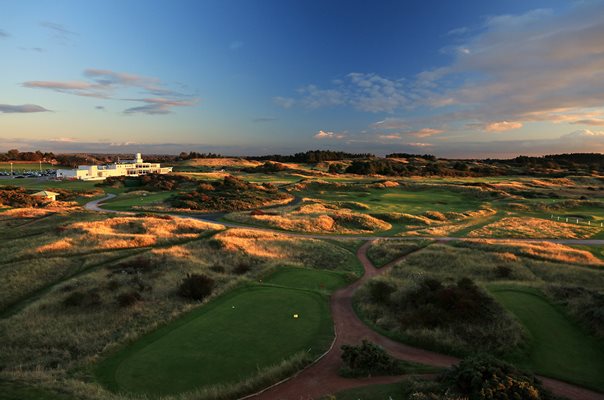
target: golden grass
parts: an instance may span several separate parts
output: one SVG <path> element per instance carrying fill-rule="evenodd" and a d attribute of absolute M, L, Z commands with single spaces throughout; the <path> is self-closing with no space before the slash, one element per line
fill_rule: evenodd
<path fill-rule="evenodd" d="M 39 253 L 48 252 L 67 250 L 73 248 L 73 239 L 69 238 L 64 238 L 57 241 L 44 245 L 37 247 L 35 251 Z"/>
<path fill-rule="evenodd" d="M 229 217 L 239 222 L 259 224 L 288 231 L 296 231 L 312 233 L 331 233 L 354 234 L 370 233 L 392 229 L 392 224 L 367 214 L 357 213 L 348 209 L 333 209 L 328 204 L 314 203 L 300 206 L 297 210 L 286 209 L 274 214 L 254 215 L 247 213 L 233 213 Z"/>
<path fill-rule="evenodd" d="M 506 217 L 500 220 L 473 231 L 469 233 L 468 237 L 504 237 L 527 238 L 559 238 L 582 239 L 588 238 L 597 233 L 600 229 L 596 227 L 557 222 L 539 218 L 519 217 Z"/>
<path fill-rule="evenodd" d="M 545 187 L 566 186 L 575 186 L 575 184 L 572 180 L 565 178 L 555 178 L 553 179 L 534 179 L 530 181 L 531 184 L 535 186 Z"/>
<path fill-rule="evenodd" d="M 191 252 L 185 247 L 178 245 L 165 248 L 156 248 L 151 250 L 152 254 L 162 255 L 166 255 L 171 257 L 180 258 L 187 258 L 191 256 Z"/>
<path fill-rule="evenodd" d="M 44 216 L 54 212 L 54 211 L 49 208 L 16 208 L 14 209 L 10 209 L 0 213 L 0 218 L 36 218 Z"/>
<path fill-rule="evenodd" d="M 394 181 L 381 181 L 383 182 L 379 182 L 372 184 L 367 185 L 368 187 L 379 188 L 391 188 L 400 186 L 398 182 Z"/>
<path fill-rule="evenodd" d="M 95 249 L 118 249 L 146 247 L 174 240 L 192 239 L 209 230 L 219 230 L 224 228 L 222 225 L 204 222 L 187 218 L 175 218 L 167 219 L 152 217 L 116 217 L 95 221 L 77 222 L 66 226 L 62 234 L 64 236 L 54 241 L 38 246 L 35 250 L 36 252 L 81 251 L 89 251 Z"/>
<path fill-rule="evenodd" d="M 224 158 L 210 158 L 194 159 L 187 161 L 186 165 L 197 166 L 222 167 L 253 167 L 263 164 L 258 161 L 254 161 L 241 158 L 230 158 L 226 157 Z"/>
<path fill-rule="evenodd" d="M 525 256 L 563 263 L 602 266 L 604 265 L 604 261 L 598 258 L 588 251 L 574 248 L 561 244 L 549 242 L 526 242 L 510 240 L 504 241 L 495 241 L 487 239 L 482 239 L 478 240 L 473 240 L 469 243 L 475 243 L 479 245 L 481 250 L 494 251 L 504 251 L 503 253 L 508 260 L 513 261 L 517 260 L 518 256 Z"/>

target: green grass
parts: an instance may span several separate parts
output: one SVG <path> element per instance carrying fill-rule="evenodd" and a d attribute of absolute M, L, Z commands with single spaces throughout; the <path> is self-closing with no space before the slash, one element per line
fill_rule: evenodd
<path fill-rule="evenodd" d="M 528 359 L 518 362 L 523 366 L 531 369 L 538 373 L 578 384 L 599 390 L 604 392 L 604 346 L 598 340 L 584 332 L 559 310 L 551 304 L 536 290 L 527 288 L 494 286 L 490 288 L 494 297 L 516 316 L 529 332 L 531 338 Z"/>
<path fill-rule="evenodd" d="M 96 368 L 96 374 L 100 381 L 112 390 L 154 395 L 162 395 L 189 391 L 200 387 L 217 384 L 232 384 L 255 375 L 261 369 L 275 364 L 301 351 L 307 351 L 316 356 L 328 347 L 333 335 L 333 329 L 326 297 L 311 291 L 272 287 L 247 286 L 229 293 L 143 338 L 106 359 Z M 297 312 L 299 319 L 292 318 Z"/>
<path fill-rule="evenodd" d="M 482 203 L 479 199 L 473 198 L 462 193 L 443 189 L 410 189 L 402 187 L 379 189 L 366 188 L 355 190 L 351 188 L 343 190 L 334 189 L 324 190 L 305 190 L 299 193 L 303 197 L 308 197 L 331 201 L 357 201 L 367 205 L 371 208 L 365 212 L 375 213 L 398 212 L 418 215 L 428 211 L 446 212 L 451 211 L 460 212 L 477 209 Z"/>
<path fill-rule="evenodd" d="M 82 190 L 99 189 L 94 185 L 99 182 L 76 180 L 55 180 L 31 178 L 26 178 L 24 179 L 4 179 L 0 180 L 0 185 L 10 185 L 24 187 L 25 189 L 36 190 L 43 190 L 51 188 L 59 188 L 71 190 Z"/>
<path fill-rule="evenodd" d="M 365 386 L 363 387 L 350 389 L 339 392 L 334 395 L 336 400 L 403 400 L 407 398 L 403 393 L 402 383 L 394 383 L 392 384 L 382 384 Z M 324 398 L 325 400 L 330 398 Z"/>
<path fill-rule="evenodd" d="M 131 194 L 125 193 L 103 203 L 103 207 L 108 209 L 122 211 L 127 211 L 132 210 L 134 206 L 147 206 L 162 203 L 171 196 L 174 194 L 171 192 L 152 192 L 144 195 L 138 194 Z"/>
<path fill-rule="evenodd" d="M 291 288 L 308 289 L 318 291 L 326 291 L 330 292 L 346 285 L 349 281 L 344 273 L 320 270 L 313 269 L 286 267 L 281 267 L 262 282 Z"/>
<path fill-rule="evenodd" d="M 13 163 L 13 172 L 24 171 L 40 171 L 40 163 L 33 162 L 31 163 Z M 10 162 L 0 162 L 0 171 L 9 171 L 10 173 L 11 167 Z M 41 166 L 42 170 L 53 169 L 57 169 L 61 166 L 55 166 L 51 164 L 47 163 L 42 163 Z"/>
<path fill-rule="evenodd" d="M 0 399 L 5 400 L 23 400 L 27 399 L 36 400 L 67 400 L 73 398 L 66 395 L 54 393 L 44 389 L 28 386 L 15 382 L 0 382 Z"/>

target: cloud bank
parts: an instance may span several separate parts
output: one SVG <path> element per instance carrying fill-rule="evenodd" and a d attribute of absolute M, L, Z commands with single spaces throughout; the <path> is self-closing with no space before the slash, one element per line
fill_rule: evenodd
<path fill-rule="evenodd" d="M 0 113 L 27 113 L 48 112 L 52 111 L 41 106 L 33 104 L 16 105 L 0 104 Z"/>
<path fill-rule="evenodd" d="M 142 105 L 127 108 L 123 112 L 127 114 L 144 114 L 153 115 L 168 114 L 172 112 L 172 108 L 193 106 L 198 103 L 198 99 L 186 94 L 168 88 L 157 78 L 102 69 L 85 69 L 82 75 L 89 80 L 57 81 L 23 81 L 22 86 L 28 88 L 49 90 L 65 94 L 103 99 L 122 100 L 138 102 Z M 140 89 L 143 94 L 162 97 L 124 98 L 118 94 L 133 89 Z"/>

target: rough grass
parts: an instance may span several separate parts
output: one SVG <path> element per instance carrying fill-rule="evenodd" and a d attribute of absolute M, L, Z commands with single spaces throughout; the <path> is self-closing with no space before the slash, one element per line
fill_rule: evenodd
<path fill-rule="evenodd" d="M 583 239 L 588 238 L 600 232 L 600 228 L 592 226 L 580 225 L 554 221 L 539 218 L 523 217 L 506 217 L 498 221 L 468 233 L 470 237 L 500 237 L 523 238 L 560 238 Z"/>
<path fill-rule="evenodd" d="M 311 204 L 302 206 L 295 210 L 286 209 L 280 212 L 274 212 L 257 215 L 250 213 L 237 213 L 229 215 L 229 219 L 245 223 L 270 227 L 290 231 L 313 233 L 361 234 L 374 233 L 391 229 L 392 225 L 384 221 L 367 214 L 360 213 L 345 209 L 334 209 L 321 204 Z"/>
<path fill-rule="evenodd" d="M 324 240 L 305 238 L 293 237 L 276 233 L 242 229 L 228 229 L 216 235 L 215 240 L 223 250 L 229 253 L 241 253 L 280 263 L 287 262 L 292 265 L 318 269 L 333 270 L 355 273 L 360 276 L 362 273 L 362 269 L 353 253 L 342 247 Z"/>
<path fill-rule="evenodd" d="M 374 265 L 379 268 L 396 259 L 424 247 L 430 243 L 429 241 L 421 241 L 417 240 L 413 241 L 378 239 L 373 241 L 367 252 L 368 257 Z"/>
<path fill-rule="evenodd" d="M 95 221 L 79 222 L 73 223 L 62 228 L 58 239 L 34 248 L 34 251 L 39 253 L 58 252 L 69 254 L 101 249 L 117 249 L 147 247 L 168 242 L 195 238 L 208 231 L 224 229 L 222 225 L 208 223 L 192 219 L 180 218 L 164 218 L 149 216 L 151 217 L 115 217 Z"/>
<path fill-rule="evenodd" d="M 486 239 L 481 239 L 477 240 L 458 242 L 457 246 L 489 251 L 511 253 L 520 256 L 524 256 L 544 260 L 562 263 L 591 265 L 598 266 L 604 265 L 604 260 L 597 257 L 590 251 L 578 249 L 566 245 L 549 242 L 529 242 L 509 240 L 510 241 L 494 241 Z"/>

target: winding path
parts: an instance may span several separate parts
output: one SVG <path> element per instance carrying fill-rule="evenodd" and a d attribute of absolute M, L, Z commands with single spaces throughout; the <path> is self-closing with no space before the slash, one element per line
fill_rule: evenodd
<path fill-rule="evenodd" d="M 308 400 L 317 399 L 346 389 L 376 384 L 399 382 L 401 376 L 390 376 L 359 379 L 347 379 L 339 376 L 338 372 L 341 365 L 341 352 L 340 347 L 344 344 L 357 344 L 364 338 L 379 345 L 396 358 L 434 366 L 445 367 L 457 363 L 459 359 L 396 342 L 377 333 L 364 324 L 355 313 L 352 303 L 353 294 L 363 283 L 375 276 L 384 273 L 407 256 L 400 257 L 377 270 L 365 254 L 372 241 L 367 241 L 357 250 L 357 256 L 365 270 L 364 276 L 352 284 L 335 292 L 331 298 L 331 309 L 335 327 L 336 337 L 334 344 L 327 354 L 317 362 L 283 383 L 248 398 L 256 400 Z M 563 382 L 548 378 L 540 377 L 546 387 L 556 394 L 575 400 L 604 400 L 604 395 Z"/>
<path fill-rule="evenodd" d="M 318 235 L 286 232 L 267 228 L 250 227 L 246 225 L 217 221 L 214 214 L 211 218 L 197 217 L 192 218 L 208 222 L 219 223 L 225 226 L 265 231 L 297 237 L 362 239 L 366 241 L 357 251 L 357 256 L 364 268 L 364 276 L 352 284 L 333 293 L 330 300 L 330 304 L 336 337 L 329 351 L 319 360 L 289 379 L 243 399 L 266 400 L 313 400 L 347 389 L 375 384 L 392 383 L 400 381 L 402 376 L 388 376 L 357 379 L 349 379 L 339 376 L 341 349 L 342 344 L 357 344 L 365 338 L 379 345 L 395 358 L 440 367 L 446 367 L 459 362 L 457 358 L 406 345 L 383 336 L 370 328 L 359 319 L 353 308 L 353 294 L 366 281 L 379 274 L 383 274 L 408 255 L 399 258 L 378 269 L 371 262 L 367 256 L 367 250 L 374 239 L 428 239 L 416 237 L 405 237 L 333 235 Z M 574 400 L 604 400 L 604 394 L 599 393 L 550 378 L 539 377 L 545 386 L 555 394 Z M 564 244 L 604 245 L 604 240 L 548 239 L 512 239 L 526 241 L 542 241 Z M 110 195 L 90 202 L 85 205 L 86 210 L 124 214 L 129 212 L 104 209 L 100 207 L 101 203 L 116 196 Z M 447 241 L 470 240 L 467 238 L 440 237 L 427 238 L 438 241 Z M 488 239 L 492 240 L 510 240 L 510 239 Z M 173 215 L 183 217 L 191 217 L 182 215 Z"/>

